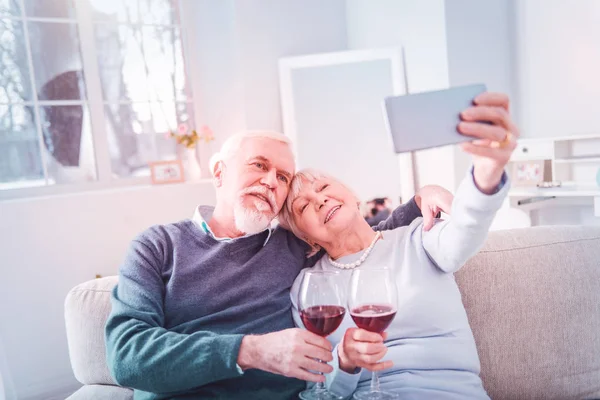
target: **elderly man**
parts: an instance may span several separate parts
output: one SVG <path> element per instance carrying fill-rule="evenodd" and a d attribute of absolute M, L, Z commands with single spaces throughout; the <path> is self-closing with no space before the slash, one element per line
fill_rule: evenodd
<path fill-rule="evenodd" d="M 331 345 L 326 339 L 294 327 L 289 293 L 294 280 L 302 269 L 313 265 L 317 258 L 306 258 L 307 246 L 290 232 L 271 225 L 284 203 L 295 168 L 290 142 L 282 133 L 250 132 L 229 138 L 212 164 L 217 196 L 216 207 L 199 206 L 191 219 L 172 224 L 153 227 L 143 232 L 132 241 L 119 275 L 119 282 L 112 295 L 112 311 L 106 326 L 107 357 L 111 374 L 120 385 L 135 388 L 135 399 L 294 399 L 307 381 L 321 381 L 325 379 L 316 372 L 329 373 L 332 367 L 314 360 L 331 360 Z M 389 229 L 408 224 L 421 213 L 414 199 L 395 210 L 377 229 Z M 422 207 L 432 213 L 438 208 L 449 209 L 452 196 L 441 188 L 429 187 L 416 199 Z"/>

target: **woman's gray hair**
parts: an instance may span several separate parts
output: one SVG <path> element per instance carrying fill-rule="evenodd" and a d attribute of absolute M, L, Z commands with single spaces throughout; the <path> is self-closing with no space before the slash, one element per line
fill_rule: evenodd
<path fill-rule="evenodd" d="M 310 243 L 297 226 L 294 219 L 294 215 L 292 207 L 292 203 L 299 194 L 305 185 L 312 185 L 317 181 L 326 179 L 330 180 L 334 180 L 338 182 L 352 193 L 356 197 L 359 204 L 357 197 L 353 190 L 339 180 L 324 172 L 313 169 L 304 169 L 297 172 L 290 185 L 290 190 L 283 206 L 278 216 L 278 220 L 282 227 L 291 231 L 295 235 L 309 244 L 310 249 L 307 253 L 307 258 L 316 254 L 321 250 L 321 246 L 315 243 Z"/>

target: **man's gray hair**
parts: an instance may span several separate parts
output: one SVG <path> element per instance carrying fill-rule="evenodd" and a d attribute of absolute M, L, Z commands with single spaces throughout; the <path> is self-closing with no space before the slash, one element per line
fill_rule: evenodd
<path fill-rule="evenodd" d="M 215 172 L 215 168 L 218 162 L 227 160 L 234 156 L 236 152 L 240 149 L 242 143 L 245 139 L 258 138 L 275 140 L 289 145 L 293 155 L 293 148 L 291 140 L 288 137 L 281 133 L 273 131 L 259 130 L 253 130 L 251 131 L 245 131 L 234 134 L 225 140 L 221 147 L 220 151 L 214 154 L 209 161 L 210 174 L 214 176 Z"/>

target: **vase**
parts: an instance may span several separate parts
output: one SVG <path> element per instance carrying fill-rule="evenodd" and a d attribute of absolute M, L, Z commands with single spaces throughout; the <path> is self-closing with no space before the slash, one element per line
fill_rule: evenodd
<path fill-rule="evenodd" d="M 181 156 L 185 175 L 187 181 L 196 181 L 201 179 L 201 170 L 200 165 L 197 158 L 196 147 L 190 148 L 184 147 L 183 151 Z"/>

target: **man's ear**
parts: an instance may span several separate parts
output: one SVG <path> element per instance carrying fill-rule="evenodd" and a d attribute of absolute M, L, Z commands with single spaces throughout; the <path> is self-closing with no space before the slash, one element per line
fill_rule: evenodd
<path fill-rule="evenodd" d="M 221 187 L 222 185 L 223 177 L 224 163 L 221 161 L 219 161 L 215 163 L 214 167 L 213 176 L 216 188 L 217 187 Z"/>

